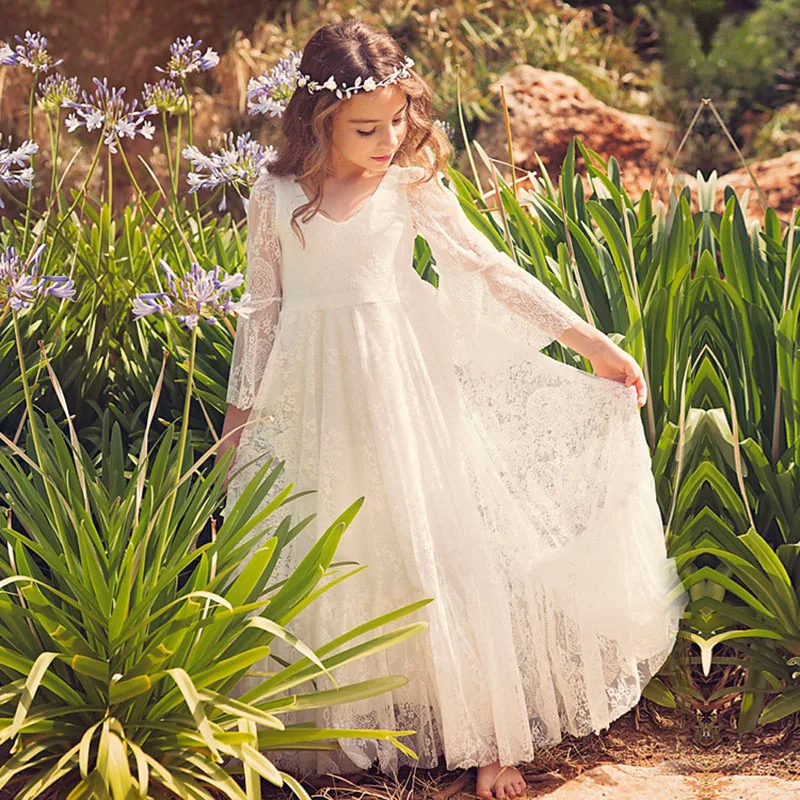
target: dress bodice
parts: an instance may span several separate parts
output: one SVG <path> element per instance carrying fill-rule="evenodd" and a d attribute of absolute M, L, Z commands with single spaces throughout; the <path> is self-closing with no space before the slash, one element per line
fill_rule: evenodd
<path fill-rule="evenodd" d="M 411 269 L 413 255 L 414 235 L 406 195 L 398 189 L 398 167 L 391 164 L 373 193 L 357 212 L 339 223 L 318 212 L 307 224 L 298 220 L 305 237 L 305 248 L 291 225 L 292 211 L 307 201 L 307 197 L 293 175 L 278 177 L 276 184 L 276 226 L 281 248 L 281 278 L 283 297 L 282 310 L 325 309 L 361 303 L 398 302 L 398 270 L 403 267 Z"/>

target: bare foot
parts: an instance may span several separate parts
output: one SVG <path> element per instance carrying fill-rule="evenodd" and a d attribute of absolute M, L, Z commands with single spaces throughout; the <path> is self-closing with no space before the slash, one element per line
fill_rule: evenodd
<path fill-rule="evenodd" d="M 493 763 L 478 767 L 476 786 L 476 793 L 479 797 L 491 800 L 494 796 L 498 800 L 507 800 L 512 798 L 525 796 L 526 783 L 518 769 L 514 766 L 501 767 L 499 759 Z"/>

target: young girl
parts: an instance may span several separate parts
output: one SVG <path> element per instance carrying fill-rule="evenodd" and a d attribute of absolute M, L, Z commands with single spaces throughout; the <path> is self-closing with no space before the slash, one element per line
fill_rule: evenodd
<path fill-rule="evenodd" d="M 292 503 L 292 515 L 317 517 L 286 547 L 273 579 L 285 579 L 332 520 L 361 495 L 365 502 L 341 540 L 335 559 L 370 565 L 317 598 L 289 627 L 313 649 L 376 616 L 425 597 L 435 598 L 399 624 L 425 620 L 428 628 L 392 647 L 336 669 L 339 685 L 386 675 L 408 676 L 401 689 L 358 701 L 283 717 L 324 727 L 417 731 L 401 740 L 419 756 L 417 763 L 387 741 L 341 737 L 338 751 L 269 752 L 276 766 L 303 774 L 346 774 L 373 766 L 395 774 L 399 766 L 477 768 L 477 795 L 500 800 L 524 794 L 525 782 L 515 765 L 533 759 L 538 747 L 602 729 L 633 707 L 672 649 L 687 596 L 665 549 L 649 454 L 638 411 L 647 399 L 639 364 L 476 230 L 443 179 L 451 148 L 431 118 L 431 92 L 391 36 L 356 20 L 320 27 L 304 48 L 297 87 L 282 117 L 284 146 L 254 185 L 248 209 L 247 281 L 258 310 L 237 324 L 223 435 L 252 417 L 256 421 L 242 431 L 227 493 L 231 505 L 255 470 L 269 457 L 286 461 L 280 484 L 315 490 Z M 412 269 L 416 235 L 428 242 L 441 281 L 436 289 Z M 594 375 L 547 357 L 539 350 L 555 339 L 591 360 Z M 285 658 L 298 655 L 277 639 L 275 651 Z"/>

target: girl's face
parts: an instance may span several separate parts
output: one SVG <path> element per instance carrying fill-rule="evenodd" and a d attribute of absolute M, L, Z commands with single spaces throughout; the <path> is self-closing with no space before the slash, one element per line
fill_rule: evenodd
<path fill-rule="evenodd" d="M 332 158 L 334 167 L 347 169 L 356 166 L 372 172 L 381 172 L 387 169 L 405 136 L 407 127 L 406 115 L 408 98 L 402 88 L 396 85 L 388 85 L 369 92 L 361 90 L 342 102 L 333 118 L 332 131 Z M 375 157 L 388 156 L 387 160 L 379 160 Z"/>

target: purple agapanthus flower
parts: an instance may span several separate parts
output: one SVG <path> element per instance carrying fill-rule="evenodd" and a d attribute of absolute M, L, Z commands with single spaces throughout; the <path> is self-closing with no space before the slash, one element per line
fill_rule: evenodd
<path fill-rule="evenodd" d="M 143 102 L 146 107 L 154 106 L 158 112 L 164 112 L 172 114 L 185 113 L 188 109 L 187 99 L 181 87 L 171 80 L 164 78 L 153 84 L 145 83 L 142 94 Z"/>
<path fill-rule="evenodd" d="M 19 311 L 31 306 L 38 296 L 54 296 L 60 299 L 72 300 L 75 293 L 73 280 L 64 276 L 42 276 L 37 280 L 36 276 L 40 258 L 46 245 L 40 245 L 27 261 L 24 261 L 13 246 L 7 247 L 5 251 L 0 251 L 0 310 L 9 304 L 13 310 Z"/>
<path fill-rule="evenodd" d="M 29 69 L 36 75 L 40 72 L 46 72 L 51 68 L 63 63 L 63 59 L 54 61 L 47 51 L 48 40 L 40 33 L 32 33 L 27 30 L 24 36 L 15 35 L 18 44 L 12 47 L 7 43 L 0 43 L 0 64 L 12 66 L 19 66 Z"/>
<path fill-rule="evenodd" d="M 117 153 L 116 142 L 126 136 L 132 140 L 137 134 L 152 140 L 155 129 L 154 125 L 144 118 L 156 113 L 156 106 L 150 106 L 137 110 L 138 100 L 134 99 L 129 105 L 123 101 L 125 87 L 117 88 L 109 87 L 106 77 L 102 82 L 96 76 L 93 80 L 97 87 L 93 96 L 88 95 L 84 89 L 80 102 L 65 100 L 62 105 L 75 110 L 65 120 L 68 131 L 73 133 L 78 127 L 85 126 L 88 131 L 101 129 L 104 143 L 108 146 L 111 153 Z"/>
<path fill-rule="evenodd" d="M 247 88 L 248 110 L 249 114 L 268 114 L 273 117 L 278 117 L 282 116 L 289 101 L 296 88 L 302 53 L 298 51 L 293 51 L 285 58 L 280 59 L 276 65 L 258 78 L 251 78 Z"/>
<path fill-rule="evenodd" d="M 248 313 L 249 309 L 247 302 L 231 300 L 230 291 L 242 284 L 244 280 L 242 273 L 235 273 L 229 276 L 216 264 L 211 270 L 204 270 L 195 261 L 191 264 L 189 272 L 180 279 L 162 258 L 160 263 L 166 277 L 168 291 L 140 294 L 133 301 L 133 312 L 136 319 L 152 313 L 174 313 L 175 317 L 188 328 L 196 327 L 201 317 L 210 324 L 215 324 L 218 319 L 232 312 Z"/>
<path fill-rule="evenodd" d="M 65 100 L 76 102 L 81 91 L 77 77 L 68 78 L 55 72 L 39 84 L 36 91 L 36 98 L 38 106 L 43 110 L 49 113 L 55 113 L 61 108 Z"/>
<path fill-rule="evenodd" d="M 219 62 L 219 56 L 210 46 L 203 54 L 199 48 L 202 40 L 195 42 L 190 37 L 180 38 L 170 45 L 170 59 L 167 64 L 166 68 L 156 67 L 157 71 L 168 74 L 172 77 L 184 78 L 189 74 L 194 72 L 207 71 L 215 67 Z"/>
<path fill-rule="evenodd" d="M 225 138 L 225 145 L 217 152 L 206 155 L 195 146 L 186 146 L 182 152 L 184 157 L 191 162 L 193 169 L 187 176 L 190 193 L 202 189 L 212 189 L 218 186 L 240 186 L 248 188 L 252 185 L 267 163 L 275 158 L 275 149 L 271 146 L 264 146 L 250 138 L 250 132 L 239 135 L 234 142 L 233 133 L 229 132 Z M 219 209 L 225 209 L 225 193 Z"/>
<path fill-rule="evenodd" d="M 29 140 L 24 142 L 14 150 L 8 148 L 0 149 L 0 182 L 9 185 L 20 185 L 30 189 L 34 176 L 34 170 L 29 164 L 32 155 L 38 151 L 38 145 L 34 142 Z M 4 208 L 4 202 L 0 196 L 0 208 Z"/>

